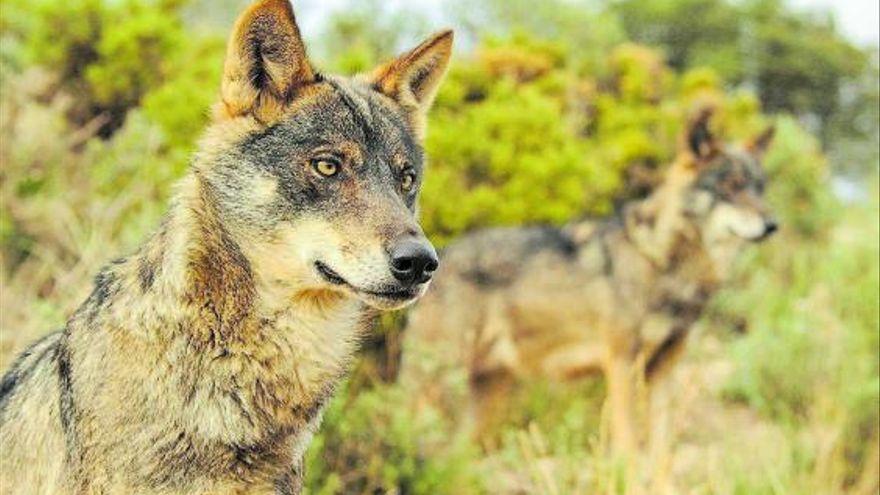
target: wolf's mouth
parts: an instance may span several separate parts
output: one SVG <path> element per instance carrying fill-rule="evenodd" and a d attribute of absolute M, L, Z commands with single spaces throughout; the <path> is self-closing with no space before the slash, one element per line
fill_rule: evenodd
<path fill-rule="evenodd" d="M 344 286 L 357 293 L 379 298 L 397 301 L 405 301 L 416 298 L 420 292 L 418 287 L 394 289 L 385 291 L 379 291 L 363 289 L 352 285 L 344 278 L 321 261 L 315 261 L 315 267 L 319 274 L 328 282 L 334 285 Z"/>
<path fill-rule="evenodd" d="M 325 264 L 319 261 L 315 261 L 315 266 L 317 270 L 325 280 L 335 285 L 344 285 L 349 286 L 346 280 L 337 273 L 330 268 Z"/>

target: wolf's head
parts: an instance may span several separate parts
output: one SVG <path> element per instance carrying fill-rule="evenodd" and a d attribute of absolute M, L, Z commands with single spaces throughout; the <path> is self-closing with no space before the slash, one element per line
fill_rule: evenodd
<path fill-rule="evenodd" d="M 356 297 L 373 306 L 385 309 L 403 306 L 421 296 L 438 264 L 437 255 L 416 221 L 416 203 L 424 172 L 423 133 L 425 116 L 449 61 L 453 36 L 449 30 L 435 35 L 411 51 L 368 74 L 349 78 L 320 75 L 308 60 L 289 0 L 261 0 L 252 5 L 237 21 L 228 45 L 220 101 L 215 108 L 214 120 L 202 142 L 195 170 L 222 226 L 247 257 L 259 282 L 278 290 L 331 292 Z"/>
<path fill-rule="evenodd" d="M 764 202 L 765 175 L 761 163 L 763 157 L 772 140 L 774 131 L 771 127 L 742 146 L 726 145 L 715 138 L 709 126 L 713 110 L 705 108 L 689 122 L 683 135 L 679 157 L 666 172 L 656 190 L 646 199 L 632 204 L 626 211 L 624 216 L 629 234 L 645 253 L 663 266 L 679 256 L 673 250 L 683 247 L 678 241 L 691 239 L 699 242 L 698 246 L 689 241 L 684 244 L 701 249 L 709 256 L 715 274 L 723 278 L 733 258 L 745 243 L 765 240 L 778 229 L 777 223 Z"/>
<path fill-rule="evenodd" d="M 772 126 L 743 145 L 728 145 L 721 142 L 712 133 L 709 125 L 713 111 L 708 108 L 700 111 L 687 127 L 682 139 L 680 157 L 670 170 L 666 180 L 675 198 L 673 202 L 680 205 L 684 220 L 695 232 L 713 265 L 715 274 L 725 278 L 734 258 L 746 243 L 765 240 L 779 228 L 777 222 L 764 201 L 766 177 L 761 162 L 775 132 Z"/>
<path fill-rule="evenodd" d="M 717 140 L 710 130 L 709 123 L 712 113 L 712 109 L 703 109 L 687 128 L 685 139 L 685 152 L 690 158 L 686 160 L 693 169 L 692 181 L 685 193 L 685 211 L 700 224 L 703 239 L 710 243 L 733 240 L 758 241 L 766 239 L 778 229 L 777 223 L 764 201 L 766 178 L 761 162 L 774 134 L 774 128 L 769 128 L 743 146 L 724 145 Z"/>

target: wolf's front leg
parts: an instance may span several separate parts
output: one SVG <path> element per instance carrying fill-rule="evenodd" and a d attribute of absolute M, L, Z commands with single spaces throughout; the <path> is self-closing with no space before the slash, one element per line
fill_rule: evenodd
<path fill-rule="evenodd" d="M 646 395 L 647 403 L 645 409 L 647 417 L 645 422 L 647 435 L 646 459 L 650 472 L 651 493 L 662 495 L 672 494 L 676 493 L 671 477 L 674 447 L 678 433 L 675 419 L 676 409 L 676 403 L 680 398 L 680 390 L 673 391 L 672 387 L 676 386 L 671 371 L 650 376 Z"/>
<path fill-rule="evenodd" d="M 605 365 L 605 372 L 608 394 L 607 401 L 610 418 L 610 438 L 612 450 L 617 454 L 630 458 L 637 454 L 640 443 L 637 431 L 636 411 L 637 403 L 636 392 L 639 373 L 634 358 L 623 355 L 611 355 Z"/>
<path fill-rule="evenodd" d="M 472 376 L 469 383 L 470 397 L 469 424 L 473 438 L 485 447 L 489 448 L 494 446 L 498 432 L 498 428 L 505 416 L 506 408 L 515 384 L 515 377 L 507 369 L 499 369 L 494 371 L 484 372 L 477 376 Z"/>
<path fill-rule="evenodd" d="M 655 493 L 649 488 L 651 475 L 649 461 L 644 452 L 647 434 L 645 412 L 646 391 L 645 387 L 643 362 L 637 356 L 623 354 L 610 356 L 605 365 L 605 374 L 608 392 L 607 401 L 607 410 L 610 417 L 610 442 L 612 451 L 624 470 L 627 495 L 642 495 Z"/>

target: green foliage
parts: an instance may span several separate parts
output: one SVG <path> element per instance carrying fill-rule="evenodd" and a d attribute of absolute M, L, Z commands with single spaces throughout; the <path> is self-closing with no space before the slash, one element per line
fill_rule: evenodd
<path fill-rule="evenodd" d="M 143 99 L 142 108 L 147 118 L 161 126 L 164 131 L 167 142 L 173 148 L 188 151 L 192 149 L 195 141 L 208 122 L 210 107 L 218 98 L 225 44 L 224 40 L 218 36 L 206 36 L 193 40 L 187 50 L 179 52 L 170 64 L 177 69 L 165 82 L 146 94 Z"/>
<path fill-rule="evenodd" d="M 848 210 L 843 222 L 838 218 L 828 236 L 817 242 L 806 242 L 791 231 L 744 266 L 774 267 L 750 274 L 745 285 L 722 295 L 716 303 L 730 311 L 748 315 L 750 335 L 732 346 L 738 369 L 725 389 L 729 398 L 744 401 L 765 414 L 798 429 L 812 420 L 835 432 L 835 448 L 854 462 L 841 468 L 846 479 L 854 479 L 870 445 L 869 435 L 877 435 L 878 411 L 880 404 L 880 306 L 880 272 L 877 217 L 879 213 L 876 192 L 871 204 Z M 822 459 L 814 459 L 810 468 Z"/>
<path fill-rule="evenodd" d="M 623 0 L 614 4 L 625 29 L 631 38 L 637 41 L 666 49 L 669 63 L 675 68 L 681 70 L 690 67 L 708 65 L 730 77 L 739 77 L 744 66 L 740 61 L 730 59 L 738 56 L 738 42 L 740 27 L 737 22 L 731 22 L 738 14 L 734 6 L 723 0 L 663 0 L 648 2 L 640 2 L 636 0 Z"/>
<path fill-rule="evenodd" d="M 875 46 L 870 55 L 870 62 L 864 74 L 855 80 L 848 82 L 847 96 L 841 103 L 841 108 L 834 114 L 827 137 L 828 146 L 827 153 L 836 170 L 853 178 L 870 176 L 877 173 L 877 166 L 880 161 L 880 110 L 880 53 Z"/>
<path fill-rule="evenodd" d="M 401 51 L 409 48 L 420 40 L 431 29 L 424 19 L 415 9 L 401 8 L 391 8 L 388 3 L 377 0 L 370 0 L 351 3 L 330 19 L 328 25 L 322 34 L 322 42 L 318 49 L 329 60 L 332 68 L 344 73 L 355 73 L 369 70 Z"/>
<path fill-rule="evenodd" d="M 564 44 L 569 52 L 566 63 L 577 72 L 596 75 L 605 70 L 602 63 L 606 54 L 616 46 L 628 41 L 618 16 L 598 3 L 591 0 L 545 0 L 538 2 L 527 0 L 485 0 L 478 2 L 463 0 L 451 0 L 450 14 L 465 30 L 464 34 L 483 40 L 496 38 L 507 39 L 516 34 L 526 34 L 531 37 L 543 40 L 553 40 L 560 45 Z"/>
<path fill-rule="evenodd" d="M 490 94 L 479 103 L 462 105 L 458 110 L 441 110 L 435 113 L 427 145 L 429 156 L 433 157 L 431 182 L 426 183 L 423 194 L 423 222 L 429 231 L 439 236 L 450 236 L 476 226 L 540 220 L 562 222 L 583 210 L 592 192 L 608 192 L 609 184 L 601 181 L 597 163 L 588 158 L 584 144 L 574 139 L 573 133 L 559 117 L 561 110 L 559 102 L 545 95 L 534 85 L 519 87 L 510 81 L 494 84 Z"/>
<path fill-rule="evenodd" d="M 791 117 L 783 117 L 776 120 L 777 133 L 772 147 L 765 160 L 765 167 L 773 187 L 767 191 L 770 202 L 781 217 L 787 228 L 795 229 L 800 234 L 810 236 L 818 236 L 824 233 L 837 221 L 840 211 L 828 187 L 830 177 L 826 161 L 815 138 L 809 135 Z"/>
<path fill-rule="evenodd" d="M 308 452 L 306 467 L 308 492 L 317 495 L 340 493 L 396 493 L 465 495 L 484 492 L 472 464 L 477 458 L 477 450 L 464 438 L 450 433 L 455 427 L 428 408 L 414 415 L 411 398 L 404 395 L 402 390 L 394 387 L 380 387 L 362 391 L 352 398 L 343 392 L 334 400 L 326 413 L 321 431 L 317 434 Z"/>
<path fill-rule="evenodd" d="M 4 5 L 4 38 L 22 43 L 21 63 L 51 67 L 56 71 L 61 84 L 78 97 L 76 106 L 71 109 L 73 119 L 80 124 L 96 117 L 106 119 L 105 134 L 121 126 L 128 110 L 137 105 L 146 93 L 165 79 L 171 70 L 168 62 L 183 43 L 183 27 L 178 14 L 180 2 L 173 0 L 72 0 L 67 2 L 8 0 Z"/>

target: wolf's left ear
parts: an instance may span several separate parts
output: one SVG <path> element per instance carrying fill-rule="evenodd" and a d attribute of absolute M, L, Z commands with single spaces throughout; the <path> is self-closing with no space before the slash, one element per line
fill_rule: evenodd
<path fill-rule="evenodd" d="M 412 50 L 394 60 L 379 67 L 371 73 L 370 80 L 376 89 L 395 100 L 408 111 L 419 134 L 423 133 L 425 117 L 432 103 L 440 83 L 447 69 L 452 50 L 453 38 L 453 31 L 447 29 L 432 36 Z"/>
<path fill-rule="evenodd" d="M 759 158 L 763 158 L 773 141 L 776 130 L 774 125 L 771 125 L 758 135 L 747 142 L 746 147 L 747 150 Z"/>
<path fill-rule="evenodd" d="M 221 89 L 222 102 L 218 109 L 219 114 L 231 117 L 250 115 L 266 125 L 281 115 L 297 89 L 314 81 L 317 76 L 308 60 L 291 5 L 289 0 L 259 0 L 250 6 L 237 20 L 228 44 Z"/>

